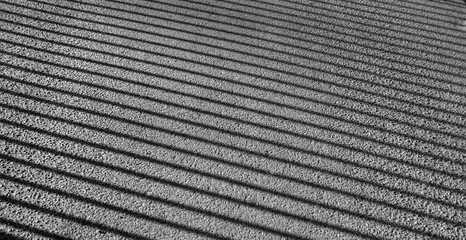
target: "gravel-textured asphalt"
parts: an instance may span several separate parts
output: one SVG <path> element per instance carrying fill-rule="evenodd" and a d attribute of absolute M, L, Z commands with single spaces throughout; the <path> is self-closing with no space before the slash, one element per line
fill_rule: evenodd
<path fill-rule="evenodd" d="M 466 239 L 466 3 L 461 0 L 346 0 L 36 0 L 0 0 L 0 239 Z"/>

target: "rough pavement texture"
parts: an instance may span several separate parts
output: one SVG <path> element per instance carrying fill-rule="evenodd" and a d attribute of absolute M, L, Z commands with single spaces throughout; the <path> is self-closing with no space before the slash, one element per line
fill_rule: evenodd
<path fill-rule="evenodd" d="M 466 5 L 463 1 L 371 0 L 326 1 L 278 0 L 0 0 L 0 238 L 9 239 L 413 239 L 466 239 Z"/>

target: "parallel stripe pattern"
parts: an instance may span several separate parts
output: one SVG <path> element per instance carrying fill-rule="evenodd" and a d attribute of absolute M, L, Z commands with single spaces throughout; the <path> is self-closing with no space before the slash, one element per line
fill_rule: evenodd
<path fill-rule="evenodd" d="M 463 239 L 466 235 L 466 49 L 466 4 L 460 0 L 409 1 L 327 0 L 101 0 L 0 0 L 0 238 L 11 239 Z"/>

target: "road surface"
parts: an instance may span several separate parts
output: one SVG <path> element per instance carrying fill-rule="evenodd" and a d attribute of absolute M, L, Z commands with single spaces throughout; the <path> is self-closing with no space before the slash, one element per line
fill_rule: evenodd
<path fill-rule="evenodd" d="M 431 0 L 384 1 L 354 0 L 253 0 L 0 0 L 0 238 L 7 239 L 466 239 L 466 5 L 463 1 Z"/>

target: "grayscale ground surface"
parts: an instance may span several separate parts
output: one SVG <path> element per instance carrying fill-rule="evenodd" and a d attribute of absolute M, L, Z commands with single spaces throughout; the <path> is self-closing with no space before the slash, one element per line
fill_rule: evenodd
<path fill-rule="evenodd" d="M 379 0 L 316 1 L 290 0 L 0 0 L 0 238 L 7 239 L 466 239 L 466 5 L 463 1 Z"/>

